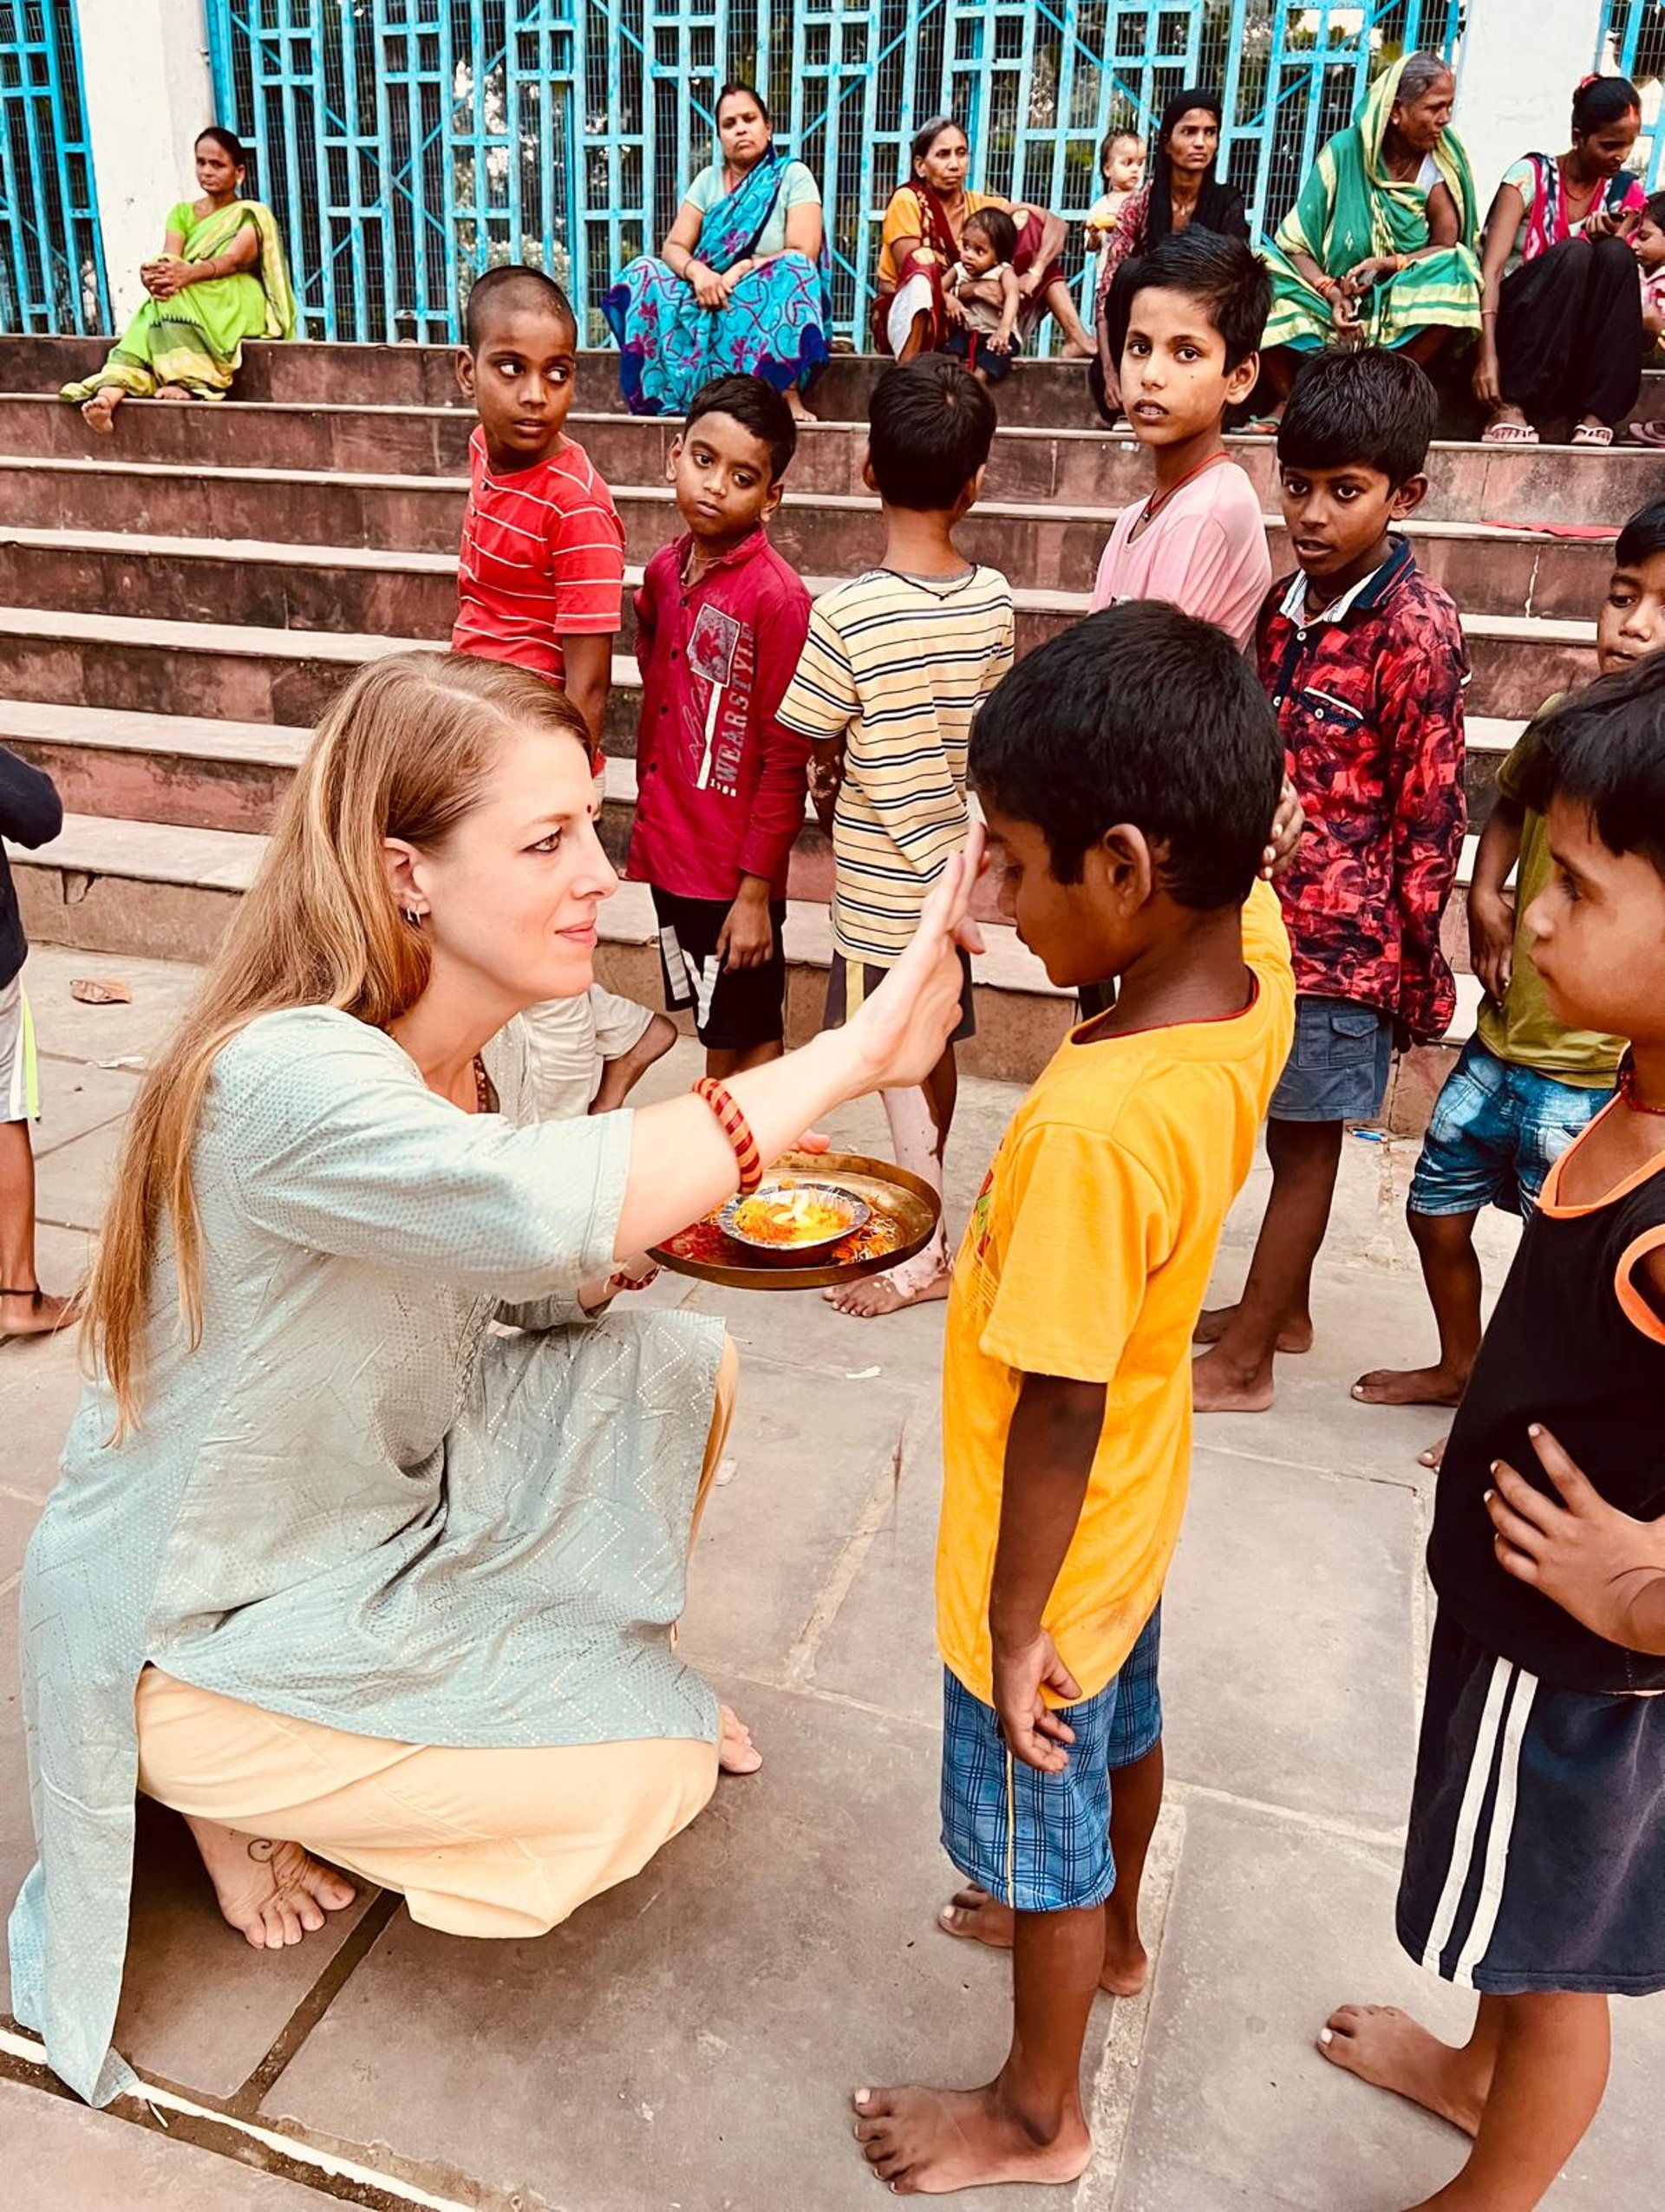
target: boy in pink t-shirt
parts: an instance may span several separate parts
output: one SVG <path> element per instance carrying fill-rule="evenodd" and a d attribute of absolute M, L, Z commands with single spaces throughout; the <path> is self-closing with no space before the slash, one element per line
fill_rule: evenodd
<path fill-rule="evenodd" d="M 1094 612 L 1128 598 L 1161 598 L 1220 627 L 1246 648 L 1272 577 L 1260 501 L 1246 473 L 1226 454 L 1222 433 L 1227 411 L 1248 398 L 1258 375 L 1258 346 L 1270 305 L 1270 285 L 1263 267 L 1243 242 L 1196 228 L 1166 239 L 1144 258 L 1131 306 L 1120 368 L 1124 404 L 1136 437 L 1152 453 L 1156 484 L 1150 496 L 1121 512 L 1101 558 L 1091 601 Z"/>

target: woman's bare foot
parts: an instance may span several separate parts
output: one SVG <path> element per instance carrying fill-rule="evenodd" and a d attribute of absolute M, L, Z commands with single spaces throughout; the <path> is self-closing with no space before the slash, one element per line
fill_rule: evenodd
<path fill-rule="evenodd" d="M 1428 1405 L 1454 1406 L 1460 1403 L 1466 1384 L 1467 1376 L 1439 1366 L 1407 1370 L 1386 1369 L 1372 1371 L 1361 1377 L 1352 1387 L 1351 1395 L 1359 1402 L 1383 1406 Z"/>
<path fill-rule="evenodd" d="M 1192 1371 L 1192 1402 L 1196 1413 L 1263 1413 L 1272 1409 L 1276 1394 L 1270 1358 L 1263 1367 L 1251 1371 L 1225 1360 L 1218 1344 L 1193 1361 Z"/>
<path fill-rule="evenodd" d="M 121 388 L 111 387 L 101 388 L 82 406 L 81 412 L 83 420 L 90 429 L 101 435 L 113 435 L 114 410 L 127 395 Z"/>
<path fill-rule="evenodd" d="M 176 383 L 167 383 L 158 388 L 155 397 L 160 400 L 189 402 L 193 395 L 184 387 Z"/>
<path fill-rule="evenodd" d="M 1314 1340 L 1314 1326 L 1309 1316 L 1298 1316 L 1286 1322 L 1276 1340 L 1276 1349 L 1279 1354 L 1303 1354 L 1310 1351 Z M 1206 1345 L 1217 1343 L 1237 1313 L 1236 1304 L 1224 1308 L 1205 1310 L 1200 1315 L 1192 1341 Z"/>
<path fill-rule="evenodd" d="M 843 1315 L 860 1318 L 879 1317 L 913 1305 L 947 1299 L 952 1274 L 943 1256 L 931 1261 L 927 1255 L 927 1264 L 922 1268 L 916 1263 L 822 1292 L 825 1301 Z"/>
<path fill-rule="evenodd" d="M 1068 2184 L 1078 2179 L 1092 2160 L 1093 2142 L 1078 2105 L 1050 2141 L 1040 2141 L 992 2085 L 975 2091 L 939 2091 L 919 2086 L 857 2090 L 855 2135 L 871 2167 L 895 2194 L 944 2194 L 976 2186 L 1013 2183 Z"/>
<path fill-rule="evenodd" d="M 1492 2063 L 1475 2059 L 1467 2049 L 1447 2046 L 1407 2013 L 1393 2006 L 1348 2005 L 1337 2009 L 1318 2037 L 1317 2048 L 1329 2062 L 1420 2105 L 1472 2137 L 1477 2133 L 1491 2083 Z"/>
<path fill-rule="evenodd" d="M 797 387 L 793 386 L 787 390 L 786 396 L 787 406 L 795 421 L 800 423 L 812 423 L 819 420 L 808 408 L 802 394 Z"/>
<path fill-rule="evenodd" d="M 256 1949 L 278 1949 L 299 1942 L 305 1934 L 323 1928 L 327 1914 L 351 1904 L 357 1892 L 346 1878 L 292 1842 L 255 1837 L 212 1821 L 186 1815 L 187 1823 L 209 1874 L 223 1917 Z"/>
<path fill-rule="evenodd" d="M 1418 1464 L 1426 1468 L 1437 1472 L 1441 1467 L 1445 1452 L 1449 1441 L 1449 1433 L 1435 1441 L 1418 1455 Z"/>
<path fill-rule="evenodd" d="M 0 1294 L 0 1338 L 47 1335 L 72 1324 L 77 1316 L 77 1301 L 73 1297 L 55 1296 L 33 1287 L 23 1289 L 10 1289 Z"/>
<path fill-rule="evenodd" d="M 743 1776 L 757 1772 L 763 1763 L 762 1755 L 754 1745 L 749 1727 L 728 1706 L 721 1706 L 721 1732 L 718 1749 L 720 1771 L 732 1775 Z"/>
<path fill-rule="evenodd" d="M 1068 339 L 1061 350 L 1061 358 L 1075 361 L 1094 358 L 1099 349 L 1084 331 L 1079 337 Z"/>
<path fill-rule="evenodd" d="M 1012 1909 L 997 1901 L 978 1885 L 970 1884 L 958 1891 L 937 1915 L 937 1925 L 946 1934 L 998 1950 L 1009 1950 L 1013 1945 L 1015 1916 Z M 1148 1977 L 1149 1958 L 1139 1939 L 1116 1926 L 1107 1911 L 1105 1958 L 1098 1986 L 1111 1995 L 1128 1997 L 1139 1993 Z"/>

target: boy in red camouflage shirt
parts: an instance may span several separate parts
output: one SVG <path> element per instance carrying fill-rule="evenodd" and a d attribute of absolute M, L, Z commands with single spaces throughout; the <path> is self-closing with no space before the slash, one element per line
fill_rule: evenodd
<path fill-rule="evenodd" d="M 1240 1302 L 1203 1315 L 1198 1339 L 1211 1347 L 1192 1369 L 1197 1411 L 1263 1412 L 1274 1403 L 1274 1354 L 1309 1348 L 1311 1275 L 1328 1223 L 1346 1123 L 1373 1121 L 1381 1111 L 1396 1043 L 1442 1038 L 1455 1012 L 1455 984 L 1440 946 L 1440 920 L 1454 883 L 1465 831 L 1463 692 L 1469 671 L 1458 611 L 1447 594 L 1418 571 L 1408 543 L 1393 532 L 1422 501 L 1437 400 L 1426 374 L 1405 355 L 1372 350 L 1316 356 L 1297 376 L 1277 436 L 1282 506 L 1300 570 L 1271 587 L 1257 630 L 1257 660 L 1286 741 L 1289 772 L 1307 815 L 1307 836 L 1279 888 L 1292 943 L 1297 993 L 1296 1043 L 1270 1107 L 1266 1139 L 1274 1185 Z"/>

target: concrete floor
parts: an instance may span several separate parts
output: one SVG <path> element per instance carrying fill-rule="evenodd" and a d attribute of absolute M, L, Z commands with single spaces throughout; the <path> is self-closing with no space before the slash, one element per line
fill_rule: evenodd
<path fill-rule="evenodd" d="M 393 1897 L 369 1898 L 291 1953 L 256 1955 L 223 1926 L 172 1816 L 146 1817 L 119 2044 L 148 2078 L 452 2203 L 590 2212 L 844 2212 L 877 2199 L 849 2134 L 847 2093 L 858 2081 L 982 2078 L 1003 2051 L 1005 1961 L 936 1934 L 932 1917 L 953 1879 L 935 1840 L 938 1675 L 930 1634 L 941 1308 L 865 1325 L 834 1317 L 815 1298 L 719 1294 L 668 1277 L 650 1295 L 724 1313 L 745 1356 L 737 1432 L 697 1550 L 684 1648 L 754 1724 L 769 1762 L 757 1779 L 725 1783 L 708 1812 L 640 1877 L 539 1942 L 473 1944 L 414 1927 Z M 1165 1615 L 1171 1794 L 1146 1895 L 1154 1980 L 1140 2001 L 1100 2005 L 1087 2057 L 1099 2157 L 1073 2191 L 989 2191 L 989 2212 L 1061 2202 L 1077 2212 L 1395 2212 L 1438 2185 L 1460 2158 L 1456 2136 L 1326 2066 L 1310 2041 L 1331 2005 L 1349 1995 L 1407 2003 L 1454 2032 L 1467 2007 L 1396 1952 L 1390 1915 L 1427 1615 L 1420 1563 L 1428 1496 L 1414 1457 L 1440 1418 L 1357 1408 L 1345 1385 L 1365 1365 L 1427 1354 L 1431 1334 L 1399 1213 L 1414 1147 L 1350 1139 L 1311 1356 L 1286 1362 L 1276 1412 L 1200 1423 L 1192 1504 Z M 27 972 L 43 1052 L 46 1118 L 39 1131 L 42 1279 L 67 1285 L 84 1259 L 143 1054 L 166 1034 L 196 980 L 189 969 L 40 949 Z M 302 2184 L 56 2098 L 27 2078 L 0 2090 L 14 2187 L 28 2203 L 238 2209 L 299 2202 Z M 11 1630 L 17 1566 L 77 1391 L 69 1344 L 0 1346 L 0 1885 L 9 1897 L 31 1858 Z M 1662 2194 L 1654 2095 L 1665 2059 L 1665 2006 L 1622 2006 L 1610 2104 L 1551 2201 L 1612 2212 L 1653 2212 Z M 968 1083 L 950 1161 L 950 1211 L 957 1226 L 1018 1093 Z M 1239 1282 L 1263 1196 L 1263 1170 L 1233 1217 L 1218 1267 L 1223 1295 Z M 78 1007 L 69 982 L 90 973 L 128 981 L 131 1007 Z M 839 1138 L 880 1148 L 883 1116 L 865 1106 L 834 1122 Z M 656 1072 L 652 1093 L 680 1087 L 692 1062 L 687 1046 Z M 1513 1231 L 1487 1225 L 1494 1281 Z"/>

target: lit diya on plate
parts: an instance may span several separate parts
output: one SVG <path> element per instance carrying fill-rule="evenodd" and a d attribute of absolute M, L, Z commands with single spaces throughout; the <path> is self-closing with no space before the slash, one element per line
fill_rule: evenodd
<path fill-rule="evenodd" d="M 924 1249 L 936 1230 L 941 1210 L 936 1194 L 924 1180 L 890 1163 L 850 1155 L 793 1153 L 768 1170 L 757 1192 L 735 1198 L 654 1250 L 652 1256 L 667 1269 L 729 1287 L 770 1289 L 804 1289 L 830 1286 L 898 1264 Z"/>

